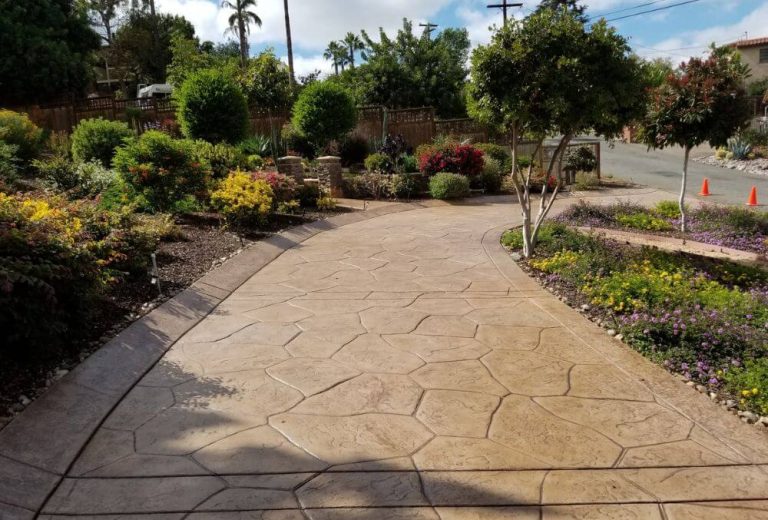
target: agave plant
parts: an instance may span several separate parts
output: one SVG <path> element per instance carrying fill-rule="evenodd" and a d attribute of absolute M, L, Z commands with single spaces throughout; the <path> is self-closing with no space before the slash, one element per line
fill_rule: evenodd
<path fill-rule="evenodd" d="M 269 136 L 261 135 L 255 135 L 243 141 L 239 144 L 239 148 L 248 155 L 251 155 L 255 154 L 264 157 L 271 155 L 272 151 L 272 141 Z"/>
<path fill-rule="evenodd" d="M 751 151 L 751 145 L 745 140 L 744 140 L 740 134 L 737 134 L 727 140 L 728 150 L 733 154 L 733 159 L 738 160 L 743 160 L 747 159 Z"/>

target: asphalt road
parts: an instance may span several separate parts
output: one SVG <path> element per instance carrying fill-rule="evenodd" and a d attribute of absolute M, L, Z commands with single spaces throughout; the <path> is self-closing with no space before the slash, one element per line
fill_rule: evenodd
<path fill-rule="evenodd" d="M 605 141 L 601 147 L 602 169 L 603 175 L 611 175 L 615 178 L 624 180 L 670 192 L 672 199 L 680 192 L 682 173 L 683 152 L 681 148 L 647 151 L 645 145 L 617 143 L 611 148 Z M 734 170 L 707 165 L 691 160 L 689 164 L 687 196 L 697 197 L 704 178 L 708 178 L 712 196 L 699 198 L 721 203 L 744 204 L 752 186 L 756 186 L 758 191 L 758 200 L 763 209 L 768 209 L 768 176 L 752 175 Z M 697 149 L 692 152 L 692 157 L 712 154 L 710 149 Z"/>

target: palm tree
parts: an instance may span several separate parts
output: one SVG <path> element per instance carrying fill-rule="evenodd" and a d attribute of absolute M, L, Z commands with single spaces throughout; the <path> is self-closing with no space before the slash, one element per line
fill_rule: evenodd
<path fill-rule="evenodd" d="M 332 61 L 337 76 L 339 73 L 339 67 L 341 66 L 343 72 L 347 57 L 347 51 L 344 45 L 336 41 L 330 42 L 323 55 L 324 59 Z"/>
<path fill-rule="evenodd" d="M 345 37 L 342 41 L 346 46 L 348 50 L 348 57 L 350 66 L 353 70 L 355 67 L 355 52 L 361 50 L 362 50 L 366 47 L 358 35 L 348 32 Z"/>
<path fill-rule="evenodd" d="M 293 59 L 293 54 L 291 33 L 289 13 L 288 0 L 284 0 L 284 11 L 286 30 L 286 43 L 287 49 L 289 70 L 291 85 L 294 86 L 296 82 L 295 75 Z"/>
<path fill-rule="evenodd" d="M 259 16 L 248 9 L 256 6 L 256 0 L 222 0 L 221 6 L 235 11 L 228 19 L 229 27 L 225 32 L 230 32 L 239 39 L 240 47 L 241 61 L 244 68 L 247 63 L 249 49 L 247 37 L 250 33 L 250 24 L 253 23 L 259 27 L 262 27 L 262 21 Z"/>

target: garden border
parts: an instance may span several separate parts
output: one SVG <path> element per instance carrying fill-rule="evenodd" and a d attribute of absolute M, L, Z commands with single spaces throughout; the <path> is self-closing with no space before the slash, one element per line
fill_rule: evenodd
<path fill-rule="evenodd" d="M 225 299 L 251 277 L 286 251 L 322 232 L 386 215 L 448 204 L 440 201 L 419 201 L 407 203 L 393 203 L 370 210 L 351 212 L 291 228 L 254 244 L 129 326 L 95 352 L 31 404 L 0 431 L 0 517 L 12 519 L 35 518 L 101 424 L 128 393 L 180 338 L 205 318 Z"/>
<path fill-rule="evenodd" d="M 586 345 L 597 351 L 610 363 L 633 379 L 648 387 L 657 400 L 679 412 L 708 433 L 714 436 L 753 465 L 768 462 L 768 446 L 765 433 L 759 431 L 723 410 L 719 405 L 683 382 L 624 343 L 610 336 L 576 310 L 560 301 L 520 268 L 500 242 L 503 232 L 520 226 L 506 224 L 487 231 L 482 240 L 483 247 L 499 271 L 520 291 L 530 298 L 532 303 L 577 336 Z"/>

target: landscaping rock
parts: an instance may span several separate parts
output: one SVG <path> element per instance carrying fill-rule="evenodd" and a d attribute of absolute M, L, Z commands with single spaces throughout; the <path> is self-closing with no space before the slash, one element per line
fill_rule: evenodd
<path fill-rule="evenodd" d="M 519 261 L 522 260 L 522 256 L 518 253 L 516 252 L 514 252 L 510 254 L 511 258 L 515 261 Z"/>
<path fill-rule="evenodd" d="M 729 410 L 737 408 L 738 404 L 735 400 L 731 399 L 730 399 L 725 402 L 726 406 Z"/>
<path fill-rule="evenodd" d="M 748 411 L 741 411 L 737 413 L 740 417 L 750 424 L 752 424 L 758 421 L 760 417 L 756 414 L 752 412 Z"/>
<path fill-rule="evenodd" d="M 609 329 L 605 332 L 610 336 L 614 336 L 616 335 L 616 331 L 613 329 Z"/>

